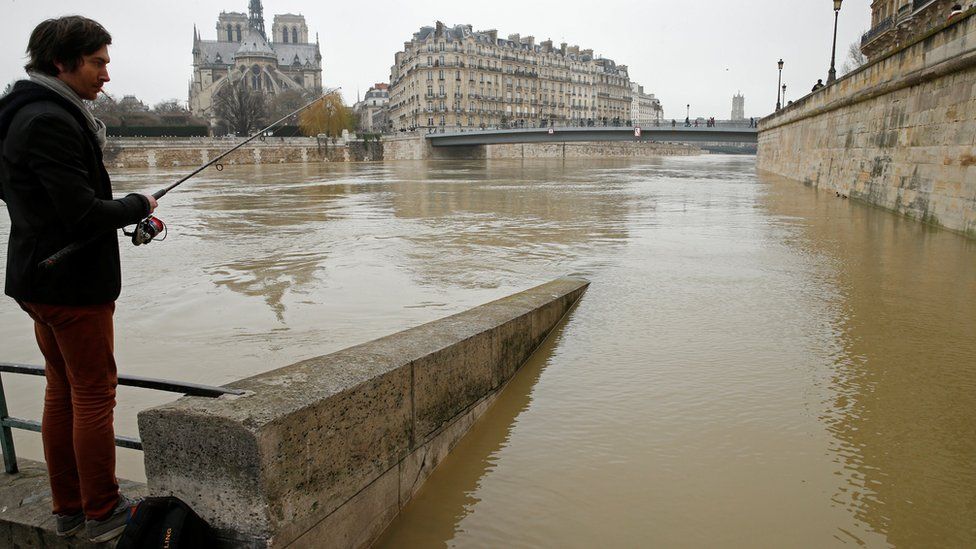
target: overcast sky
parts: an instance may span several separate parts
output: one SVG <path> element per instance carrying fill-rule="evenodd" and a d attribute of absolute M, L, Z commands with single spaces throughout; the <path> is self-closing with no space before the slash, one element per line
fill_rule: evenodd
<path fill-rule="evenodd" d="M 662 99 L 666 118 L 683 118 L 688 102 L 693 116 L 729 118 L 733 93 L 744 93 L 747 116 L 762 116 L 774 109 L 776 97 L 777 59 L 786 61 L 783 76 L 789 99 L 808 92 L 818 78 L 827 78 L 833 20 L 832 0 L 645 0 L 561 1 L 491 0 L 476 2 L 432 0 L 348 2 L 287 0 L 263 1 L 267 31 L 275 13 L 304 14 L 312 36 L 319 32 L 323 57 L 323 79 L 326 86 L 340 86 L 348 104 L 375 82 L 387 82 L 395 54 L 420 27 L 440 20 L 449 25 L 469 23 L 477 30 L 498 29 L 500 37 L 517 33 L 593 49 L 595 53 L 629 66 L 631 78 Z M 113 36 L 108 92 L 114 96 L 133 94 L 150 105 L 172 97 L 186 103 L 192 63 L 192 30 L 195 23 L 204 39 L 216 40 L 215 22 L 220 11 L 247 11 L 248 0 L 169 0 L 165 2 L 138 0 L 0 0 L 0 32 L 5 47 L 0 59 L 0 89 L 23 76 L 24 50 L 31 30 L 41 20 L 67 14 L 80 14 L 100 21 Z M 870 0 L 845 0 L 840 16 L 838 36 L 838 72 L 843 64 L 848 46 L 870 25 Z"/>

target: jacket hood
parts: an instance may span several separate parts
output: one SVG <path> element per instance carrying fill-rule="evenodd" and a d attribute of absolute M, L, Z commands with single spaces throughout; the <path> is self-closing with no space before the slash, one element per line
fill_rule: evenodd
<path fill-rule="evenodd" d="M 6 95 L 0 98 L 0 140 L 5 139 L 13 119 L 18 111 L 27 104 L 39 101 L 52 101 L 64 108 L 76 119 L 82 115 L 77 108 L 58 94 L 42 86 L 26 80 L 20 80 L 14 84 L 13 89 Z M 83 122 L 81 127 L 87 127 Z"/>

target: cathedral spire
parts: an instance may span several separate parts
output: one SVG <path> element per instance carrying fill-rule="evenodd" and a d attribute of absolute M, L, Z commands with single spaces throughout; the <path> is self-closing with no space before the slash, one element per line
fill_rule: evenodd
<path fill-rule="evenodd" d="M 261 35 L 266 37 L 265 30 L 262 5 L 261 0 L 250 0 L 249 9 L 249 27 L 258 31 Z"/>

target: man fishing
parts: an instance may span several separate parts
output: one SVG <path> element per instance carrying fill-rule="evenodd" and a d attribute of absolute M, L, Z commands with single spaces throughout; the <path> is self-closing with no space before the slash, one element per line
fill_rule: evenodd
<path fill-rule="evenodd" d="M 46 387 L 42 426 L 42 440 L 48 470 L 58 535 L 71 535 L 85 527 L 89 538 L 98 543 L 119 536 L 137 502 L 120 494 L 116 477 L 113 414 L 117 374 L 114 357 L 113 312 L 122 285 L 117 229 L 141 221 L 157 207 L 154 197 L 134 194 L 113 200 L 111 183 L 101 158 L 106 139 L 105 125 L 93 117 L 81 100 L 94 100 L 108 79 L 110 34 L 97 22 L 83 17 L 71 16 L 43 21 L 32 31 L 27 48 L 29 79 L 17 82 L 10 93 L 0 100 L 0 199 L 5 200 L 11 221 L 6 268 L 5 291 L 33 318 L 36 340 L 45 360 Z M 69 244 L 85 238 L 91 241 L 55 267 L 41 270 L 38 263 Z"/>

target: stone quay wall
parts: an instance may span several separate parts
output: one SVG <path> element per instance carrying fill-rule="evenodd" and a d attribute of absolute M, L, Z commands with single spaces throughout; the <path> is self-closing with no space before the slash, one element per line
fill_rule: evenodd
<path fill-rule="evenodd" d="M 805 97 L 760 122 L 757 168 L 862 200 L 926 222 L 976 237 L 976 8 L 886 56 Z"/>
<path fill-rule="evenodd" d="M 677 143 L 608 141 L 603 142 L 502 144 L 475 146 L 434 147 L 424 138 L 423 133 L 412 133 L 384 138 L 383 145 L 384 160 L 468 159 L 512 159 L 537 158 L 541 159 L 562 158 L 591 158 L 681 156 L 705 154 L 698 146 Z"/>
<path fill-rule="evenodd" d="M 610 141 L 612 142 L 558 143 L 498 144 L 485 146 L 485 157 L 490 159 L 535 158 L 547 159 L 552 158 L 623 158 L 661 156 L 686 156 L 702 154 L 704 152 L 696 146 L 675 143 Z"/>
<path fill-rule="evenodd" d="M 109 140 L 104 153 L 105 164 L 110 169 L 165 167 L 194 167 L 205 163 L 239 143 L 242 139 L 204 138 L 159 138 L 151 139 L 129 138 L 114 138 Z M 254 140 L 221 160 L 225 165 L 246 164 L 265 164 L 323 162 L 355 162 L 383 159 L 382 146 L 376 142 L 350 141 L 336 145 L 312 138 L 282 138 L 270 137 L 263 140 Z"/>
<path fill-rule="evenodd" d="M 243 396 L 212 399 L 189 397 L 139 413 L 139 428 L 144 446 L 149 492 L 154 495 L 172 494 L 181 498 L 220 532 L 225 545 L 237 547 L 364 547 L 377 538 L 534 351 L 580 299 L 589 283 L 579 279 L 558 279 L 523 292 L 430 323 L 322 357 L 314 358 L 230 384 L 247 392 Z"/>

